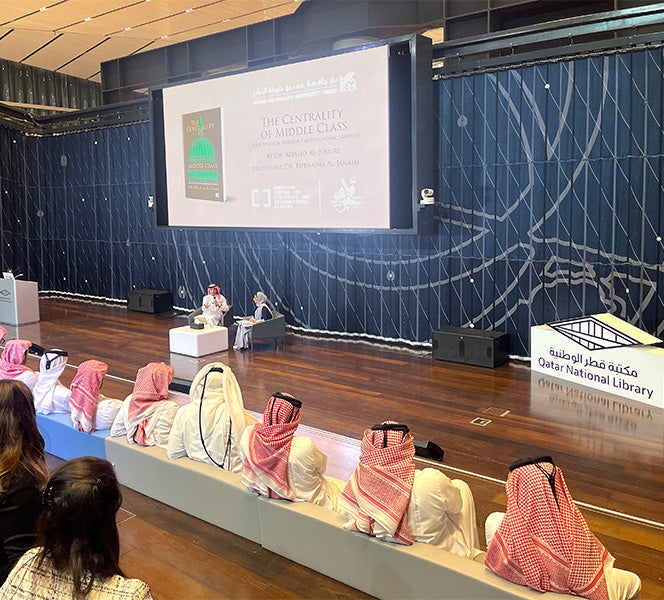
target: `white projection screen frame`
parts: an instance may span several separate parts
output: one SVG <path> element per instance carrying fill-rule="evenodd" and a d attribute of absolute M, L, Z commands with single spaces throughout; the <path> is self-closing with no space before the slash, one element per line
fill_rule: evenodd
<path fill-rule="evenodd" d="M 389 43 L 313 59 L 151 90 L 153 131 L 154 179 L 158 226 L 236 229 L 385 230 L 412 227 L 410 56 L 396 56 Z M 395 201 L 403 205 L 395 211 Z"/>

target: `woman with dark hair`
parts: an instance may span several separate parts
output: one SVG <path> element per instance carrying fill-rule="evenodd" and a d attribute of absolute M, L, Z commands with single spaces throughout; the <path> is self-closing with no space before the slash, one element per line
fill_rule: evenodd
<path fill-rule="evenodd" d="M 0 590 L 0 600 L 49 600 L 93 598 L 101 600 L 152 600 L 148 586 L 138 579 L 125 579 L 119 566 L 119 538 L 115 517 L 122 500 L 119 484 L 112 466 L 108 461 L 94 457 L 79 457 L 64 463 L 54 470 L 43 493 L 43 512 L 37 524 L 37 547 L 28 551 L 19 561 Z"/>
<path fill-rule="evenodd" d="M 28 387 L 20 381 L 2 379 L 0 383 L 0 583 L 4 582 L 11 569 L 23 553 L 33 546 L 35 522 L 41 511 L 41 490 L 47 478 L 47 470 L 44 451 L 44 441 L 37 428 L 36 417 L 32 395 Z"/>

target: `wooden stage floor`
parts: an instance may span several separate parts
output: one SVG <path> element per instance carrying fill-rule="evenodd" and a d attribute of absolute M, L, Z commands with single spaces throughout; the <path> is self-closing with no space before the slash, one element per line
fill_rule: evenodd
<path fill-rule="evenodd" d="M 230 366 L 238 378 L 246 408 L 261 414 L 269 395 L 276 390 L 291 392 L 303 401 L 301 434 L 311 435 L 328 457 L 328 474 L 346 479 L 356 464 L 363 429 L 388 418 L 408 424 L 415 438 L 432 440 L 445 449 L 444 471 L 469 483 L 474 495 L 482 543 L 484 519 L 493 510 L 505 510 L 504 482 L 510 462 L 520 457 L 551 454 L 562 469 L 571 492 L 596 535 L 615 557 L 618 567 L 638 572 L 643 582 L 642 599 L 664 599 L 664 411 L 531 372 L 528 362 L 511 362 L 493 370 L 432 360 L 429 352 L 288 334 L 285 349 L 257 342 L 254 353 L 229 351 L 196 359 L 168 352 L 168 329 L 185 324 L 183 317 L 168 313 L 154 315 L 76 301 L 40 299 L 41 323 L 9 329 L 9 337 L 20 337 L 45 346 L 67 349 L 71 366 L 92 358 L 107 362 L 110 368 L 102 390 L 107 396 L 123 398 L 130 392 L 137 369 L 151 361 L 163 361 L 174 366 L 176 377 L 190 379 L 203 364 L 218 360 Z M 120 519 L 123 567 L 129 575 L 147 580 L 158 600 L 193 598 L 363 598 L 364 594 L 277 556 L 255 545 L 127 489 Z M 479 416 L 491 421 L 483 427 L 470 423 Z M 62 382 L 68 385 L 76 370 L 66 370 Z M 30 366 L 37 367 L 37 359 L 30 358 Z"/>

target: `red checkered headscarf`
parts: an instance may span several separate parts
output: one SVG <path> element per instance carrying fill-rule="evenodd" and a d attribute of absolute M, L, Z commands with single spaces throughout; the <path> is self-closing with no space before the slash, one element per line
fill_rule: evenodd
<path fill-rule="evenodd" d="M 0 379 L 13 379 L 27 371 L 32 371 L 28 367 L 22 364 L 25 358 L 26 353 L 32 344 L 30 341 L 17 339 L 11 340 L 6 343 L 0 359 Z"/>
<path fill-rule="evenodd" d="M 145 446 L 150 445 L 147 439 L 145 428 L 150 418 L 157 407 L 154 403 L 168 399 L 168 387 L 173 377 L 174 371 L 172 367 L 162 362 L 152 362 L 138 370 L 133 391 L 128 401 L 128 412 L 127 435 L 128 441 L 132 441 Z"/>
<path fill-rule="evenodd" d="M 252 482 L 261 481 L 269 490 L 269 497 L 282 499 L 295 500 L 295 496 L 289 488 L 288 479 L 288 461 L 292 439 L 300 420 L 300 403 L 291 395 L 278 392 L 269 399 L 264 412 L 262 424 L 256 424 L 249 434 L 248 454 L 245 458 L 242 477 L 244 482 L 250 487 Z M 282 397 L 286 396 L 295 400 L 295 405 Z"/>
<path fill-rule="evenodd" d="M 414 458 L 415 450 L 412 436 L 401 431 L 365 430 L 361 445 L 361 453 L 359 464 L 339 499 L 337 506 L 356 518 L 344 526 L 350 529 L 373 535 L 374 522 L 379 522 L 396 541 L 408 545 L 413 544 L 413 538 L 408 524 L 407 511 L 414 480 Z M 382 424 L 396 424 L 391 420 Z"/>
<path fill-rule="evenodd" d="M 71 394 L 70 399 L 71 417 L 76 428 L 91 434 L 95 429 L 95 416 L 100 388 L 104 377 L 108 369 L 108 364 L 95 360 L 89 360 L 80 364 L 70 386 Z"/>
<path fill-rule="evenodd" d="M 565 594 L 569 593 L 595 600 L 609 600 L 603 567 L 606 561 L 613 562 L 613 558 L 590 531 L 585 520 L 571 498 L 560 469 L 548 462 L 537 462 L 519 467 L 510 472 L 506 485 L 507 497 L 507 512 L 490 543 L 486 554 L 485 565 L 498 575 L 510 581 L 543 592 L 548 590 Z"/>

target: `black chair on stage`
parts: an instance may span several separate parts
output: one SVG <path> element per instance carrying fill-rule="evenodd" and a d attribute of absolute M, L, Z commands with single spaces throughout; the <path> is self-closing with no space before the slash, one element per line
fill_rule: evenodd
<path fill-rule="evenodd" d="M 249 338 L 251 352 L 253 349 L 253 343 L 255 340 L 274 339 L 275 349 L 277 348 L 277 340 L 281 337 L 282 348 L 285 348 L 285 319 L 284 315 L 272 310 L 273 317 L 267 320 L 254 323 L 249 330 Z"/>

